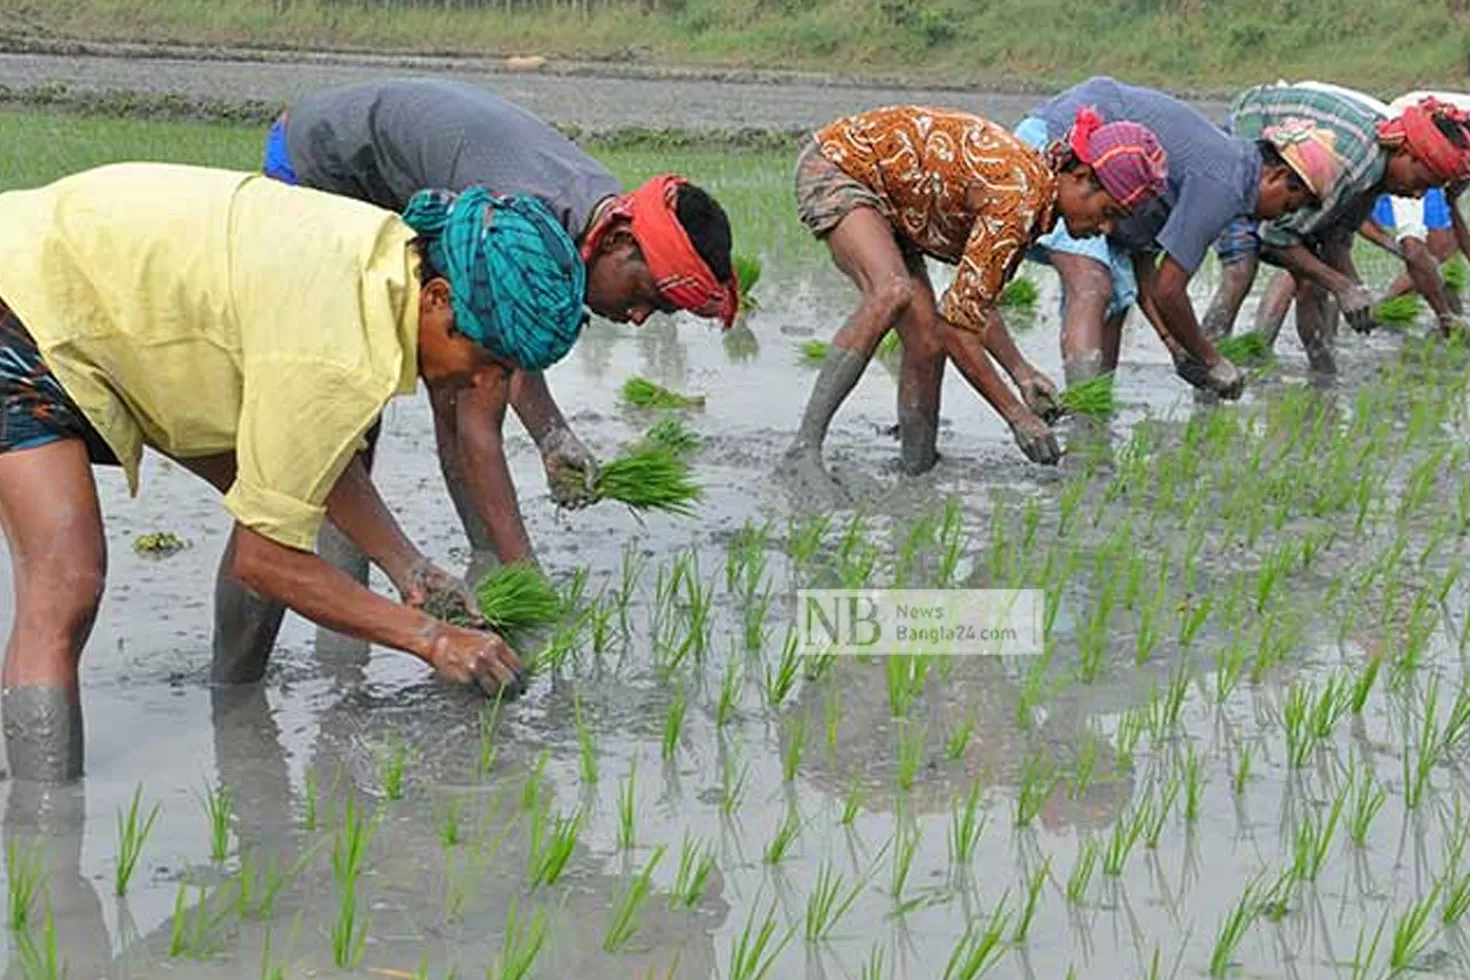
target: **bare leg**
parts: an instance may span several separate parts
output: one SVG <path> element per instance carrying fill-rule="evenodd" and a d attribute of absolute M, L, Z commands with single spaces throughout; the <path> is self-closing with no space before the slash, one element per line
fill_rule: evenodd
<path fill-rule="evenodd" d="M 903 344 L 897 406 L 899 425 L 902 469 L 911 475 L 926 472 L 939 460 L 936 445 L 943 376 L 947 358 L 942 338 L 933 327 L 938 320 L 937 305 L 933 289 L 921 256 L 911 255 L 908 264 L 914 288 L 912 302 L 907 312 L 897 323 Z"/>
<path fill-rule="evenodd" d="M 1213 341 L 1230 335 L 1241 307 L 1253 284 L 1259 262 L 1256 256 L 1247 256 L 1222 266 L 1221 281 L 1202 324 L 1205 335 Z"/>
<path fill-rule="evenodd" d="M 790 471 L 814 492 L 831 491 L 831 483 L 822 466 L 821 448 L 833 416 L 860 378 L 879 340 L 909 310 L 914 292 L 912 279 L 889 222 L 871 208 L 859 208 L 848 214 L 826 238 L 836 265 L 857 285 L 862 294 L 861 304 L 837 333 L 814 385 L 796 436 L 785 455 L 783 469 Z"/>
<path fill-rule="evenodd" d="M 1336 373 L 1335 362 L 1332 351 L 1331 338 L 1328 320 L 1327 292 L 1312 282 L 1303 282 L 1297 290 L 1296 299 L 1298 335 L 1305 350 L 1312 370 L 1324 374 Z"/>
<path fill-rule="evenodd" d="M 1286 315 L 1296 297 L 1297 289 L 1295 281 L 1290 273 L 1284 270 L 1278 270 L 1273 276 L 1258 307 L 1254 329 L 1266 337 L 1273 347 L 1278 336 Z"/>
<path fill-rule="evenodd" d="M 7 756 L 12 778 L 45 782 L 64 782 L 81 776 L 84 758 L 83 723 L 78 684 L 78 663 L 94 623 L 106 580 L 106 548 L 91 466 L 85 445 L 80 439 L 68 439 L 29 449 L 0 454 L 0 521 L 10 548 L 15 578 L 15 614 L 3 671 L 3 709 Z"/>
<path fill-rule="evenodd" d="M 1108 318 L 1103 324 L 1102 337 L 1102 360 L 1101 367 L 1102 373 L 1111 373 L 1116 371 L 1119 363 L 1122 331 L 1127 315 L 1127 310 Z"/>
<path fill-rule="evenodd" d="M 473 550 L 477 552 L 493 552 L 493 542 L 489 532 L 474 506 L 465 483 L 458 445 L 454 394 L 452 390 L 431 386 L 429 390 L 433 413 L 436 442 L 440 467 L 452 501 Z"/>
<path fill-rule="evenodd" d="M 1066 382 L 1072 384 L 1094 378 L 1105 372 L 1105 320 L 1113 289 L 1111 273 L 1107 266 L 1093 259 L 1074 254 L 1053 251 L 1048 258 L 1061 279 L 1063 294 L 1063 321 L 1060 341 Z"/>

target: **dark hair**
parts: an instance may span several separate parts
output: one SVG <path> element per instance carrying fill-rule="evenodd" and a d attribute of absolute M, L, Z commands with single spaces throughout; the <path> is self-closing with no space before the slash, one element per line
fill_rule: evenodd
<path fill-rule="evenodd" d="M 430 257 L 429 242 L 427 238 L 421 236 L 413 239 L 410 244 L 416 252 L 420 260 L 419 273 L 420 284 L 427 283 L 436 278 L 449 279 L 433 263 Z"/>
<path fill-rule="evenodd" d="M 1053 172 L 1059 174 L 1080 170 L 1086 171 L 1087 177 L 1095 190 L 1106 191 L 1094 168 L 1083 162 L 1069 144 L 1064 140 L 1055 140 L 1048 145 L 1044 154 Z"/>
<path fill-rule="evenodd" d="M 1274 144 L 1267 140 L 1262 139 L 1256 141 L 1256 146 L 1261 158 L 1262 166 L 1267 169 L 1284 169 L 1288 176 L 1288 182 L 1293 190 L 1304 190 L 1311 191 L 1299 174 L 1286 161 Z"/>
<path fill-rule="evenodd" d="M 1434 120 L 1436 128 L 1458 149 L 1464 150 L 1470 147 L 1470 136 L 1467 136 L 1465 124 L 1444 116 L 1437 116 Z"/>
<path fill-rule="evenodd" d="M 719 281 L 724 282 L 730 279 L 732 272 L 731 254 L 732 236 L 728 217 L 718 202 L 704 190 L 694 184 L 687 183 L 680 185 L 676 202 L 676 215 L 696 251 Z"/>

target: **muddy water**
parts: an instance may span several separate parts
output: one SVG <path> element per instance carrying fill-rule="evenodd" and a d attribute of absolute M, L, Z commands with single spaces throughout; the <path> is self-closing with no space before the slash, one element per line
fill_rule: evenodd
<path fill-rule="evenodd" d="M 770 521 L 769 568 L 779 607 L 788 583 L 787 518 L 807 505 L 770 474 L 802 408 L 813 374 L 796 356 L 800 339 L 829 336 L 853 298 L 834 272 L 807 265 L 768 271 L 747 334 L 724 338 L 696 323 L 662 319 L 637 330 L 598 324 L 550 378 L 564 409 L 593 449 L 611 455 L 652 420 L 619 407 L 617 388 L 632 373 L 710 398 L 689 420 L 706 438 L 695 465 L 708 493 L 698 520 L 637 519 L 610 506 L 564 516 L 549 505 L 534 448 L 514 424 L 507 448 L 542 563 L 560 575 L 588 568 L 588 597 L 616 588 L 629 553 L 647 557 L 630 613 L 630 640 L 538 678 L 528 698 L 499 712 L 489 773 L 480 775 L 482 699 L 438 684 L 410 658 L 349 643 L 291 617 L 265 684 L 236 692 L 208 687 L 209 585 L 228 525 L 214 495 L 176 468 L 150 458 L 140 499 L 130 501 L 117 474 L 98 473 L 111 550 L 109 592 L 84 664 L 89 775 L 79 787 L 47 792 L 9 782 L 3 788 L 6 839 L 46 842 L 49 901 L 71 977 L 255 977 L 266 953 L 292 976 L 333 975 L 331 935 L 339 901 L 330 856 L 347 797 L 382 815 L 356 893 L 369 926 L 356 976 L 481 975 L 501 951 L 508 908 L 547 914 L 548 938 L 533 976 L 727 978 L 732 944 L 772 908 L 778 932 L 797 930 L 769 977 L 858 977 L 876 947 L 889 977 L 941 978 L 957 942 L 1004 903 L 1013 926 L 1030 878 L 1051 861 L 1029 936 L 1004 954 L 991 977 L 1142 976 L 1158 948 L 1164 976 L 1204 974 L 1218 924 L 1261 868 L 1291 863 L 1290 836 L 1300 813 L 1323 805 L 1326 781 L 1285 767 L 1279 732 L 1283 683 L 1326 676 L 1342 656 L 1329 634 L 1304 633 L 1284 671 L 1215 707 L 1205 694 L 1225 627 L 1208 626 L 1180 712 L 1181 737 L 1121 765 L 1114 741 L 1123 714 L 1169 683 L 1177 657 L 1133 666 L 1130 636 L 1120 634 L 1100 679 L 1085 685 L 1069 678 L 1078 647 L 1070 635 L 1028 732 L 1016 724 L 1030 663 L 956 661 L 921 694 L 906 722 L 890 720 L 882 667 L 845 661 L 824 683 L 799 682 L 782 707 L 767 707 L 759 679 L 780 657 L 781 613 L 763 650 L 747 653 L 734 615 L 718 617 L 706 651 L 667 677 L 656 670 L 650 624 L 659 567 L 691 547 L 725 610 L 725 550 L 743 524 Z M 889 563 L 915 519 L 959 497 L 976 566 L 984 565 L 996 500 L 1038 500 L 1044 529 L 1054 529 L 1079 456 L 1057 471 L 1027 465 L 995 418 L 956 376 L 946 386 L 938 469 L 919 480 L 897 475 L 893 377 L 875 363 L 836 420 L 826 456 L 868 519 L 866 536 Z M 1363 852 L 1340 849 L 1279 925 L 1260 919 L 1236 954 L 1244 976 L 1345 976 L 1360 927 L 1426 893 L 1444 849 L 1440 809 L 1402 807 L 1398 716 L 1375 699 L 1345 744 L 1369 759 L 1393 793 Z M 437 560 L 462 568 L 467 559 L 437 472 L 425 400 L 396 402 L 387 413 L 377 479 L 409 535 Z M 1081 905 L 1068 905 L 1062 889 L 1085 841 L 1106 839 L 1129 806 L 1155 794 L 1185 745 L 1209 759 L 1197 822 L 1171 818 L 1155 849 L 1139 845 L 1118 877 L 1096 874 Z M 1133 324 L 1125 344 L 1114 445 L 1145 419 L 1169 434 L 1200 410 L 1145 327 Z M 526 782 L 539 771 L 535 800 L 560 814 L 585 813 L 580 841 L 560 882 L 528 892 Z M 117 813 L 138 785 L 162 810 L 126 900 L 112 896 Z M 226 911 L 243 864 L 287 863 L 308 855 L 265 920 Z M 1026 827 L 1012 826 L 1022 773 L 1039 757 L 1069 773 L 1092 750 L 1097 777 L 1075 792 L 1059 784 Z M 802 941 L 807 896 L 827 862 L 860 892 L 826 942 Z M 637 933 L 619 953 L 602 950 L 610 909 L 660 846 L 666 846 Z M 980 779 L 987 826 L 968 870 L 956 873 L 949 855 L 951 799 Z M 692 909 L 670 909 L 668 899 L 686 835 L 716 856 L 705 893 Z M 230 786 L 237 801 L 226 861 L 212 862 L 200 792 L 213 782 Z M 1057 377 L 1053 277 L 1034 269 L 1044 293 L 1021 348 Z M 1344 340 L 1342 405 L 1400 345 L 1399 339 Z M 1248 412 L 1301 385 L 1303 359 L 1287 337 L 1279 370 L 1230 413 Z M 895 787 L 898 729 L 923 729 L 926 748 L 912 789 Z M 1437 935 L 1421 964 L 1436 976 L 1463 975 L 1457 930 Z M 157 529 L 177 532 L 191 547 L 165 561 L 136 556 L 130 537 Z M 899 902 L 890 895 L 896 829 L 918 828 L 911 869 Z M 731 660 L 744 667 L 739 712 L 723 727 L 716 718 L 722 675 Z M 577 695 L 597 747 L 598 780 L 584 784 L 573 717 Z M 1199 552 L 1203 574 L 1222 576 L 1252 561 L 1247 549 L 1211 545 Z M 662 759 L 663 718 L 677 686 L 689 707 L 673 759 Z M 635 850 L 619 850 L 618 787 L 631 778 L 636 815 Z M 1226 765 L 1246 741 L 1259 753 L 1243 796 L 1233 794 Z M 1382 541 L 1346 534 L 1330 561 L 1359 567 Z M 388 799 L 384 761 L 398 744 L 408 758 L 402 799 Z M 781 746 L 800 727 L 806 747 L 792 783 L 782 778 Z M 779 864 L 764 861 L 768 843 L 788 818 L 802 829 Z M 959 759 L 949 760 L 944 739 L 967 716 L 976 727 Z M 1103 510 L 1077 537 L 1086 554 L 1115 521 Z M 1301 584 L 1303 604 L 1319 603 L 1332 564 Z M 9 629 L 9 561 L 0 564 L 0 628 Z M 445 848 L 437 827 L 454 810 L 463 840 Z M 840 823 L 845 799 L 856 784 L 864 801 L 851 825 Z M 1059 629 L 1084 615 L 1082 598 L 1068 592 Z M 191 934 L 201 885 L 213 924 Z M 744 786 L 732 813 L 720 805 L 727 782 Z M 1435 639 L 1428 662 L 1458 663 Z M 1441 772 L 1442 807 L 1461 777 Z M 176 926 L 183 929 L 186 955 L 169 956 Z M 1458 622 L 1467 598 L 1457 589 L 1447 599 Z M 315 785 L 318 830 L 306 826 Z M 11 974 L 23 975 L 11 940 Z"/>
<path fill-rule="evenodd" d="M 816 126 L 839 116 L 886 104 L 907 103 L 952 106 L 1014 124 L 1040 97 L 1029 95 L 787 81 L 777 85 L 717 79 L 684 78 L 567 76 L 496 71 L 493 62 L 423 58 L 402 64 L 346 57 L 282 62 L 247 60 L 0 53 L 0 84 L 19 87 L 60 83 L 80 91 L 126 90 L 152 95 L 169 95 L 228 102 L 259 100 L 284 104 L 313 89 L 399 75 L 450 77 L 489 87 L 548 120 L 592 132 L 627 127 L 734 130 L 739 129 L 786 130 Z M 1208 100 L 1196 104 L 1214 119 L 1222 115 L 1225 104 Z"/>

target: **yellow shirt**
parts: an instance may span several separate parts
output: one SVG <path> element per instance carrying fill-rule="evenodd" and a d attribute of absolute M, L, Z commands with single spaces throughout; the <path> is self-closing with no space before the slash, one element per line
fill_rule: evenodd
<path fill-rule="evenodd" d="M 39 189 L 0 194 L 0 295 L 28 328 L 52 372 L 122 462 L 135 494 L 143 444 L 180 459 L 235 452 L 238 473 L 224 504 L 237 521 L 286 546 L 312 551 L 327 495 L 388 401 L 417 387 L 418 287 L 412 230 L 391 212 L 321 192 L 289 187 L 259 175 L 159 164 L 120 164 L 87 171 Z"/>

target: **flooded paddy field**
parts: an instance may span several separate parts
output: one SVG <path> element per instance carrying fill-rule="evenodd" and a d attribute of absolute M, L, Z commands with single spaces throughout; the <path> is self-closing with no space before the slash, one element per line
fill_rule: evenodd
<path fill-rule="evenodd" d="M 819 511 L 774 474 L 814 377 L 798 347 L 830 338 L 856 297 L 795 220 L 786 157 L 685 151 L 604 155 L 623 178 L 679 169 L 709 187 L 730 209 L 739 250 L 763 257 L 758 308 L 725 336 L 689 319 L 658 318 L 639 329 L 596 323 L 549 381 L 580 436 L 605 457 L 635 441 L 661 415 L 623 407 L 618 390 L 634 374 L 708 399 L 682 418 L 703 440 L 691 462 L 706 491 L 697 518 L 635 517 L 612 504 L 564 515 L 550 505 L 535 447 L 512 421 L 506 443 L 534 544 L 569 601 L 560 626 L 515 642 L 539 664 L 528 697 L 500 706 L 436 681 L 411 657 L 354 644 L 291 617 L 263 685 L 225 690 L 208 685 L 211 584 L 229 522 L 211 490 L 155 457 L 133 501 L 117 473 L 98 471 L 111 551 L 108 594 L 83 666 L 88 776 L 74 788 L 0 784 L 9 929 L 0 934 L 9 977 L 188 977 L 902 978 L 1461 977 L 1470 970 L 1465 754 L 1470 744 L 1467 391 L 1470 353 L 1421 338 L 1425 326 L 1340 338 L 1338 380 L 1313 380 L 1291 335 L 1238 405 L 1196 400 L 1146 326 L 1129 325 L 1110 424 L 1062 427 L 1071 451 L 1058 469 L 1027 464 L 1003 425 L 955 375 L 946 384 L 938 468 L 920 479 L 898 474 L 892 367 L 875 361 L 832 427 L 826 454 L 851 506 Z M 798 586 L 891 585 L 1044 588 L 1047 650 L 1037 658 L 796 658 L 787 640 Z M 252 167 L 260 134 L 246 129 L 1 116 L 0 171 L 16 187 L 110 159 L 158 158 Z M 391 405 L 375 471 L 386 500 L 426 553 L 456 570 L 473 565 L 439 476 L 425 399 Z M 1041 294 L 1033 312 L 1009 316 L 1025 354 L 1059 380 L 1055 276 L 1028 265 Z M 166 559 L 137 554 L 136 537 L 166 530 L 188 545 Z M 0 564 L 0 626 L 10 627 L 9 558 Z M 118 868 L 137 858 L 121 897 Z"/>

